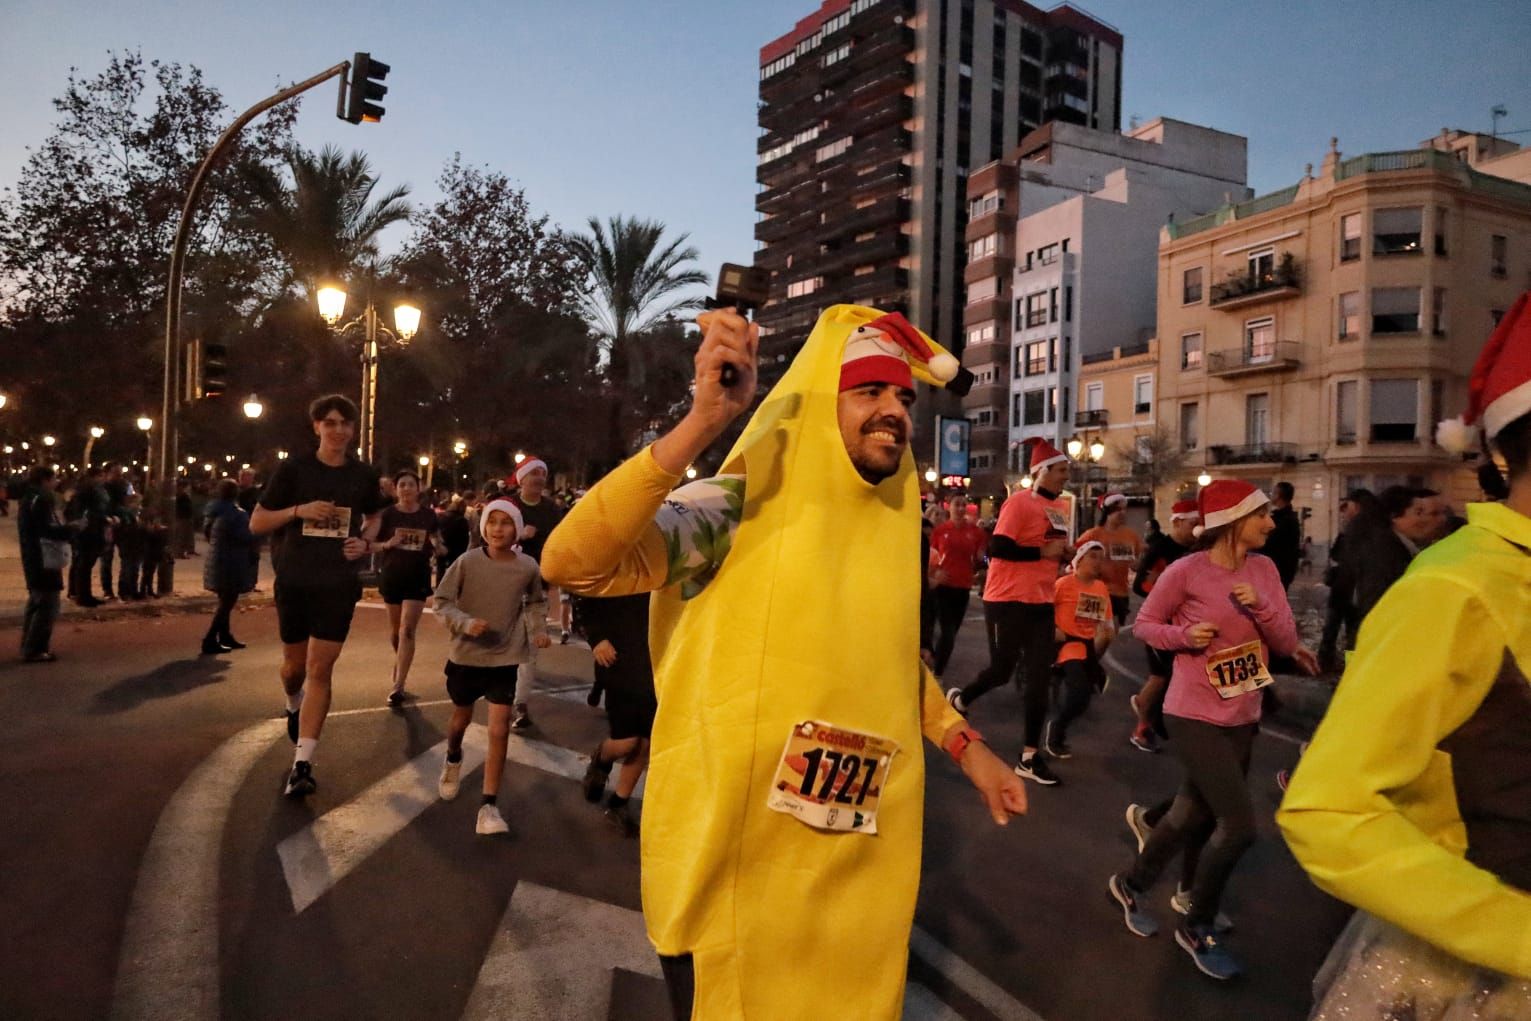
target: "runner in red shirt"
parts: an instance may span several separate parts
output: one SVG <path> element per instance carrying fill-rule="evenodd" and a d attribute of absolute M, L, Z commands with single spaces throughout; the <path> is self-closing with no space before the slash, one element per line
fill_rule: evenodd
<path fill-rule="evenodd" d="M 951 657 L 957 634 L 965 617 L 977 567 L 981 564 L 989 536 L 968 516 L 966 497 L 954 495 L 949 502 L 950 519 L 936 526 L 931 538 L 931 558 L 930 579 L 933 589 L 938 636 L 934 646 L 934 672 L 939 679 L 943 675 Z"/>
<path fill-rule="evenodd" d="M 1081 545 L 1088 541 L 1099 541 L 1104 548 L 1104 562 L 1101 573 L 1110 591 L 1113 614 L 1118 629 L 1125 626 L 1129 605 L 1129 584 L 1131 572 L 1142 551 L 1142 542 L 1137 532 L 1125 525 L 1127 497 L 1118 491 L 1102 496 L 1099 506 L 1100 520 L 1097 526 L 1084 532 L 1077 541 Z"/>

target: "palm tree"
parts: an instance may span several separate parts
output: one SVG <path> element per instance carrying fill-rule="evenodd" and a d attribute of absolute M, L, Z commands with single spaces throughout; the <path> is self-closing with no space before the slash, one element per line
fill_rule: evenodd
<path fill-rule="evenodd" d="M 257 197 L 257 208 L 250 215 L 250 224 L 267 235 L 288 264 L 290 280 L 311 294 L 325 278 L 343 276 L 364 265 L 376 270 L 383 262 L 377 239 L 385 228 L 410 217 L 409 187 L 402 184 L 373 199 L 378 182 L 364 153 L 343 154 L 337 147 L 327 146 L 317 153 L 294 147 L 288 158 L 291 184 L 263 166 L 252 170 L 251 185 Z"/>

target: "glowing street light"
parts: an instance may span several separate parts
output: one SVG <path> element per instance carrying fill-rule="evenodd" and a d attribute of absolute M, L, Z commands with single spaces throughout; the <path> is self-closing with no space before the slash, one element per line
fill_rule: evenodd
<path fill-rule="evenodd" d="M 697 476 L 697 470 L 693 467 L 688 467 L 685 473 L 687 480 L 694 480 Z"/>
<path fill-rule="evenodd" d="M 398 336 L 401 341 L 408 341 L 418 332 L 421 316 L 421 309 L 406 303 L 401 303 L 395 307 L 394 312 L 395 325 Z"/>
<path fill-rule="evenodd" d="M 210 474 L 214 470 L 214 466 L 211 462 L 203 463 L 203 471 Z"/>
<path fill-rule="evenodd" d="M 513 460 L 516 465 L 519 465 L 525 461 L 527 456 L 524 452 L 517 451 L 514 456 Z"/>
<path fill-rule="evenodd" d="M 344 289 L 333 283 L 317 289 L 315 298 L 321 318 L 341 336 L 359 324 L 365 333 L 362 351 L 362 400 L 358 425 L 359 455 L 364 461 L 372 458 L 374 450 L 379 333 L 386 334 L 402 346 L 420 331 L 421 310 L 414 305 L 401 302 L 393 310 L 393 331 L 381 324 L 369 291 L 365 307 L 361 314 L 351 321 L 341 325 L 348 296 Z"/>
<path fill-rule="evenodd" d="M 51 448 L 57 443 L 56 437 L 49 435 L 44 435 L 42 439 L 43 446 Z"/>
<path fill-rule="evenodd" d="M 453 452 L 460 457 L 467 455 L 468 446 L 465 440 L 458 440 L 453 445 Z"/>
<path fill-rule="evenodd" d="M 1090 460 L 1098 462 L 1103 458 L 1105 450 L 1105 444 L 1098 439 L 1089 445 Z"/>
<path fill-rule="evenodd" d="M 264 411 L 264 406 L 255 393 L 251 393 L 243 405 L 243 411 L 247 419 L 254 420 L 260 418 Z"/>
<path fill-rule="evenodd" d="M 1213 480 L 1209 473 L 1204 471 L 1198 476 L 1197 481 L 1198 486 L 1203 487 L 1210 485 Z"/>
<path fill-rule="evenodd" d="M 286 460 L 288 456 L 288 452 L 285 450 L 278 450 L 276 455 L 279 460 Z"/>
<path fill-rule="evenodd" d="M 137 427 L 142 431 L 147 433 L 153 428 L 153 420 L 147 416 L 139 416 L 136 421 Z"/>
<path fill-rule="evenodd" d="M 1066 445 L 1066 449 L 1070 458 L 1074 460 L 1078 460 L 1084 448 L 1084 444 L 1077 436 L 1069 440 Z"/>
<path fill-rule="evenodd" d="M 336 325 L 343 315 L 347 297 L 346 291 L 336 286 L 324 286 L 317 291 L 316 298 L 321 318 L 330 326 Z"/>
<path fill-rule="evenodd" d="M 3 410 L 7 406 L 9 398 L 4 392 L 0 392 L 0 410 Z"/>
<path fill-rule="evenodd" d="M 188 455 L 186 461 L 188 465 L 193 465 L 196 463 L 196 459 L 195 455 Z"/>
<path fill-rule="evenodd" d="M 934 484 L 938 478 L 938 474 L 934 468 L 930 468 L 925 471 L 924 476 L 925 481 L 928 483 Z"/>
<path fill-rule="evenodd" d="M 420 455 L 418 459 L 418 464 L 422 469 L 428 467 L 431 463 L 431 457 L 427 455 Z"/>
<path fill-rule="evenodd" d="M 92 426 L 89 430 L 89 434 L 92 439 L 100 439 L 104 434 L 105 430 L 101 427 L 97 426 Z"/>

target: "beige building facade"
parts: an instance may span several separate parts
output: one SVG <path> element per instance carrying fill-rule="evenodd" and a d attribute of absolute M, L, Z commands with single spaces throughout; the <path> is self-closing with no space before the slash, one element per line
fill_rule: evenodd
<path fill-rule="evenodd" d="M 1460 412 L 1465 403 L 1467 375 L 1488 334 L 1518 294 L 1531 285 L 1531 186 L 1479 171 L 1469 157 L 1427 143 L 1419 149 L 1342 157 L 1333 141 L 1320 169 L 1288 188 L 1164 228 L 1158 262 L 1158 417 L 1177 439 L 1187 463 L 1170 488 L 1184 487 L 1204 470 L 1214 477 L 1241 477 L 1265 487 L 1281 479 L 1295 485 L 1297 507 L 1307 510 L 1305 532 L 1317 543 L 1328 543 L 1337 530 L 1338 500 L 1351 488 L 1421 483 L 1445 492 L 1456 506 L 1479 497 L 1471 464 L 1434 445 L 1434 423 Z"/>

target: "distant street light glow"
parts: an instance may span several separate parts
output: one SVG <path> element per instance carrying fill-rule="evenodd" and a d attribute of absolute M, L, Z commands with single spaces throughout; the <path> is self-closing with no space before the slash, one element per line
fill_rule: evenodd
<path fill-rule="evenodd" d="M 139 416 L 136 421 L 136 425 L 141 431 L 148 432 L 153 428 L 153 420 L 147 416 Z"/>

